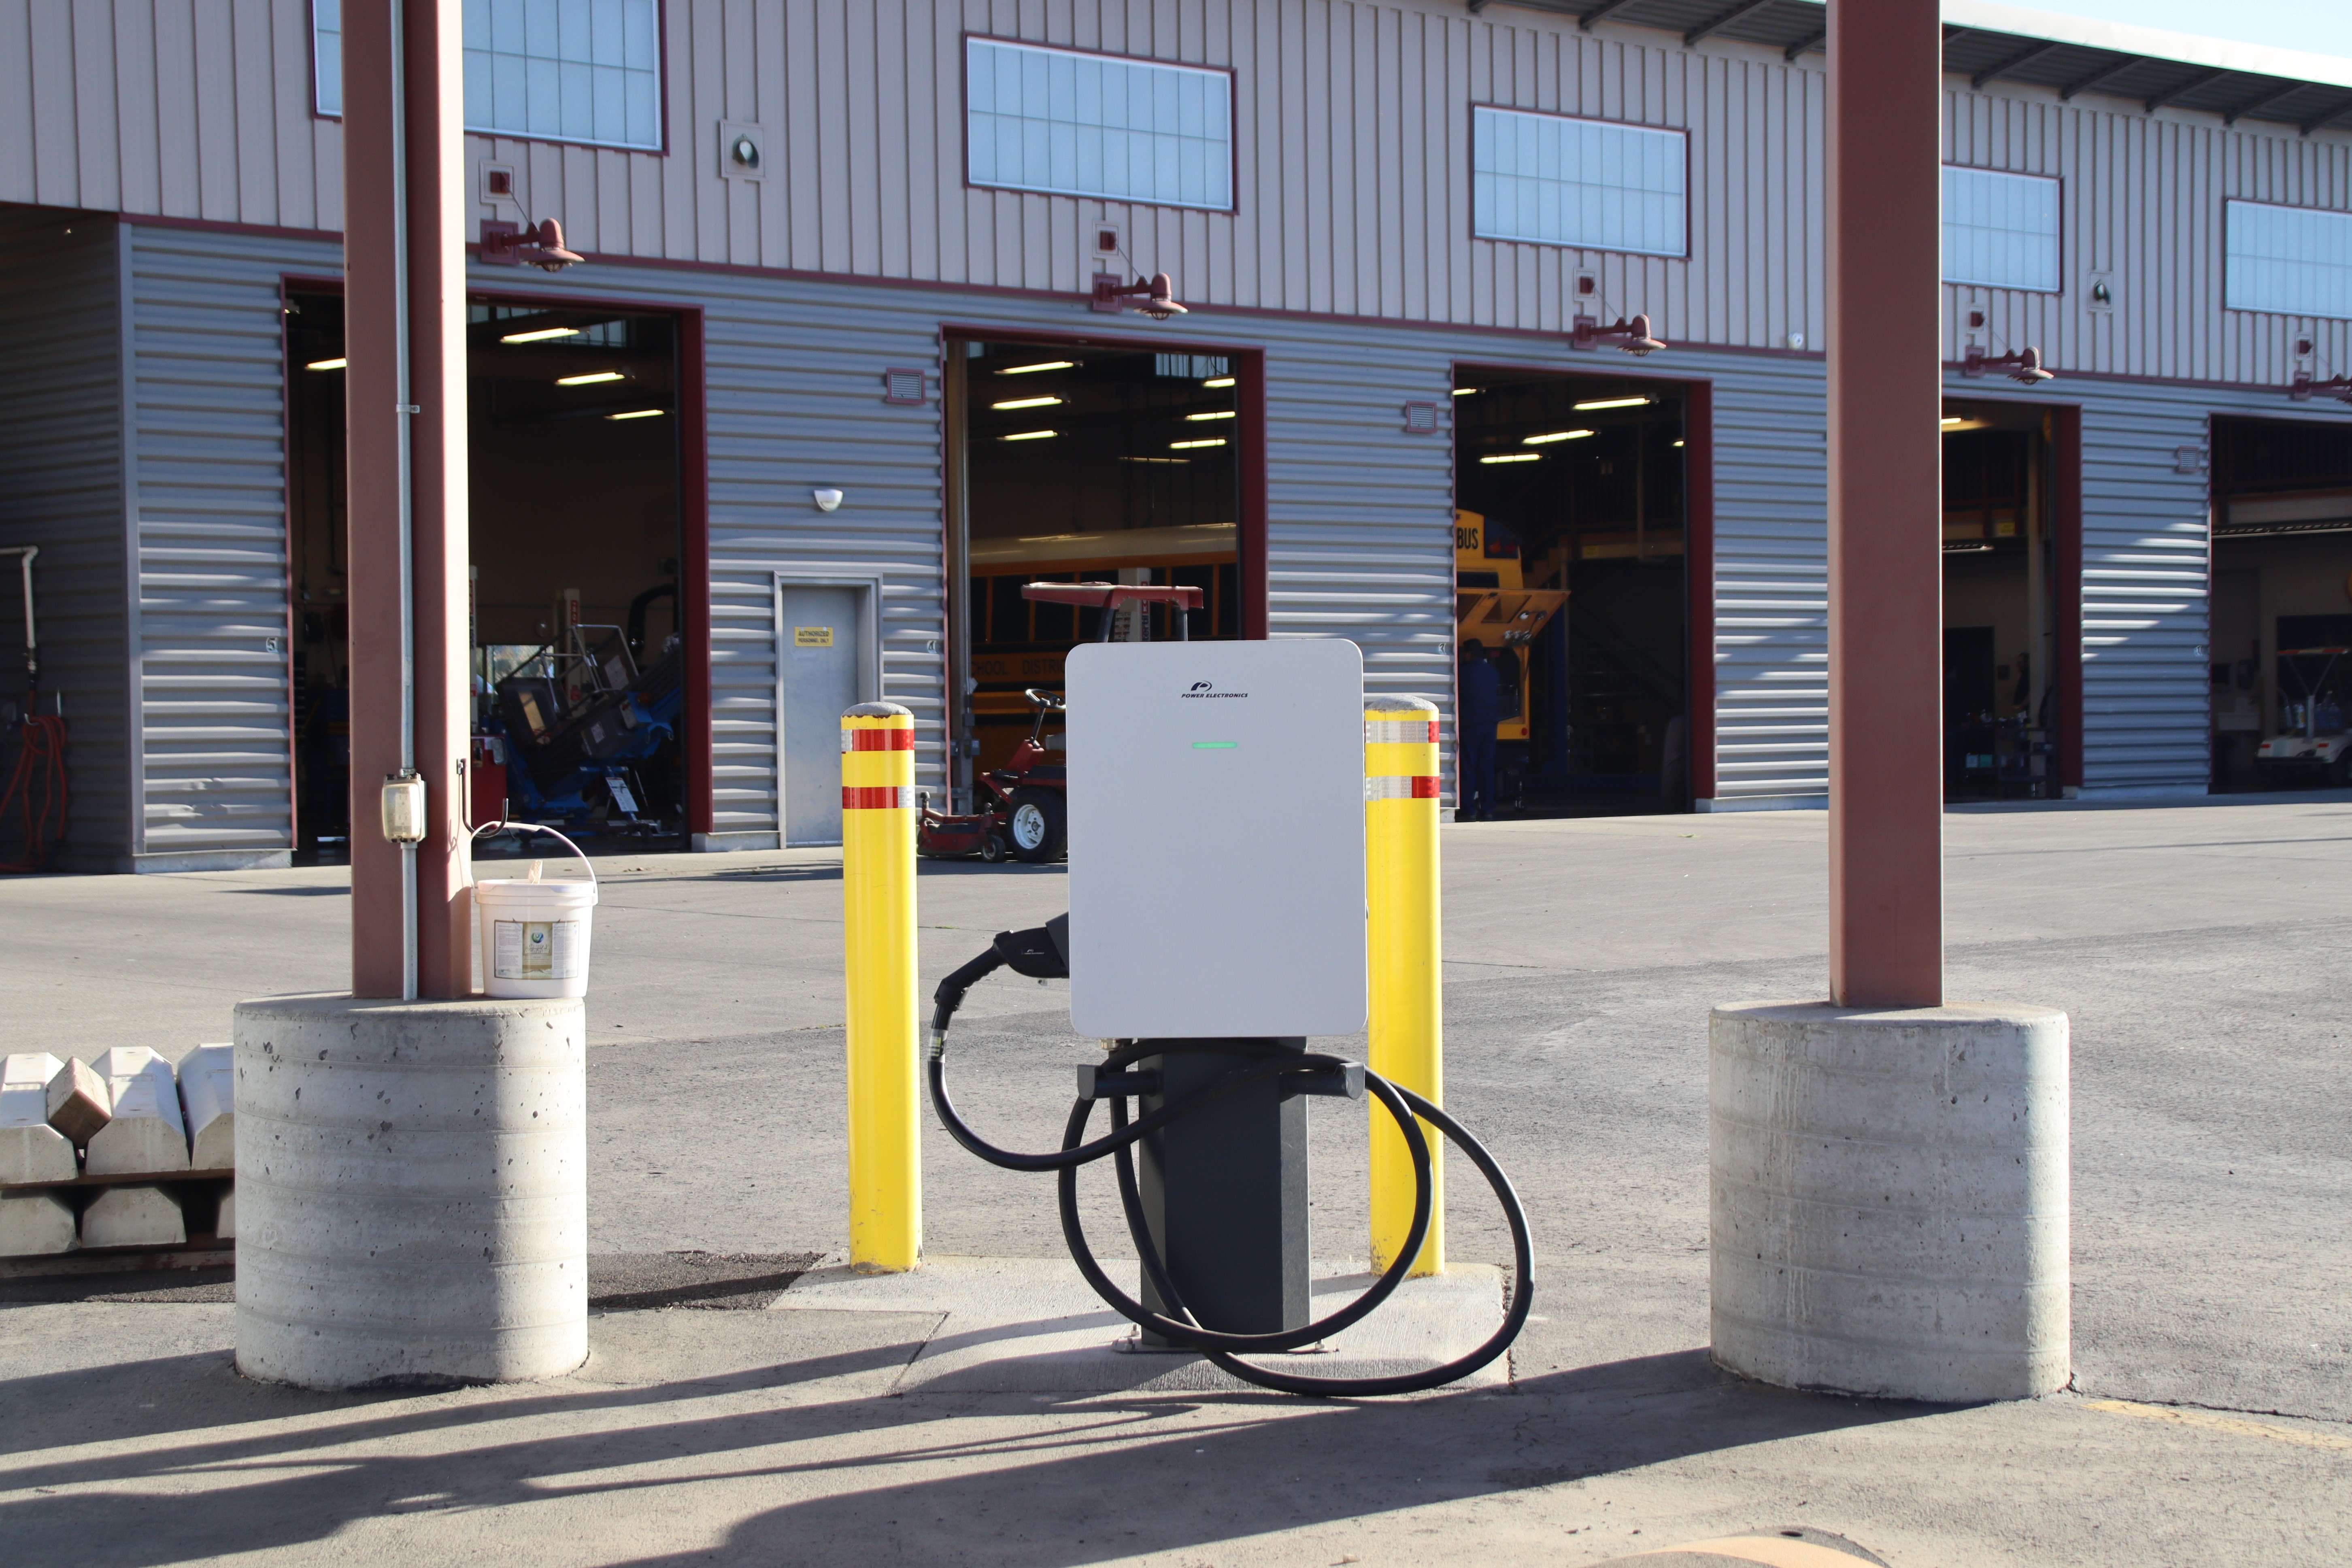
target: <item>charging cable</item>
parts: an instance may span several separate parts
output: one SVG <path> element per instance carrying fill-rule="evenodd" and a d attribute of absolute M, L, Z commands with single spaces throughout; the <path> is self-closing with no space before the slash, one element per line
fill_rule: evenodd
<path fill-rule="evenodd" d="M 1007 1170 L 1056 1173 L 1061 1222 L 1066 1246 L 1085 1279 L 1107 1303 L 1130 1321 L 1179 1346 L 1192 1348 L 1236 1378 L 1282 1392 L 1343 1397 L 1402 1394 L 1434 1389 L 1476 1371 L 1504 1352 L 1524 1327 L 1531 1303 L 1531 1241 L 1524 1210 L 1507 1175 L 1486 1148 L 1441 1108 L 1352 1061 L 1245 1040 L 1186 1041 L 1183 1049 L 1232 1055 L 1236 1067 L 1195 1092 L 1130 1121 L 1126 1098 L 1160 1092 L 1160 1074 L 1125 1070 L 1169 1048 L 1156 1041 L 1122 1041 L 1099 1066 L 1080 1068 L 1080 1086 L 1058 1152 L 1029 1154 L 1003 1149 L 983 1140 L 958 1113 L 945 1084 L 945 1045 L 950 1022 L 971 985 L 1002 967 L 1039 979 L 1067 977 L 1065 915 L 1042 928 L 998 934 L 990 949 L 947 977 L 936 991 L 927 1072 L 933 1106 L 952 1138 L 979 1158 Z M 1336 1312 L 1299 1328 L 1262 1334 L 1226 1333 L 1205 1328 L 1184 1305 L 1150 1233 L 1133 1165 L 1133 1147 L 1160 1129 L 1250 1084 L 1286 1079 L 1296 1091 L 1374 1096 L 1399 1127 L 1413 1165 L 1417 1191 L 1412 1226 L 1396 1258 L 1363 1295 Z M 1515 1267 L 1508 1306 L 1497 1331 L 1465 1355 L 1423 1372 L 1381 1377 L 1337 1378 L 1296 1375 L 1253 1365 L 1237 1357 L 1297 1350 L 1352 1326 L 1378 1309 L 1405 1279 L 1430 1228 L 1434 1189 L 1433 1156 L 1419 1123 L 1425 1120 L 1475 1163 L 1492 1189 L 1512 1231 Z M 1108 1156 L 1113 1160 L 1129 1232 L 1155 1293 L 1175 1316 L 1154 1311 L 1129 1297 L 1106 1275 L 1087 1244 L 1077 1207 L 1077 1171 Z M 1085 1139 L 1096 1100 L 1109 1100 L 1110 1131 L 1088 1142 Z"/>

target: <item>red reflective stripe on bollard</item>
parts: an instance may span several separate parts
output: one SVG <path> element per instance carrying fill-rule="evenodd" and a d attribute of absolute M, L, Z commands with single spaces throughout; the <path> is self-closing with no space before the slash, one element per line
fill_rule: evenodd
<path fill-rule="evenodd" d="M 897 809 L 909 806 L 911 791 L 900 786 L 844 786 L 842 792 L 842 805 L 845 810 L 871 809 Z"/>
<path fill-rule="evenodd" d="M 911 727 L 904 728 L 863 728 L 842 731 L 842 749 L 845 752 L 866 752 L 914 751 L 915 736 Z"/>
<path fill-rule="evenodd" d="M 1417 775 L 1412 778 L 1412 798 L 1436 800 L 1440 795 L 1440 779 L 1434 775 Z"/>

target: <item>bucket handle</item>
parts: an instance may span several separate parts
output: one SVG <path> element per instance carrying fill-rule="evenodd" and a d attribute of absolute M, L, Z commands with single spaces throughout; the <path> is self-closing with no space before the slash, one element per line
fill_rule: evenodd
<path fill-rule="evenodd" d="M 543 834 L 555 839 L 581 859 L 587 870 L 592 888 L 600 888 L 593 864 L 573 841 L 551 827 L 537 824 L 517 821 L 499 821 L 482 825 L 473 829 L 469 835 L 469 841 L 484 834 L 503 830 Z M 475 884 L 473 857 L 469 854 L 466 857 L 467 887 L 472 888 Z"/>

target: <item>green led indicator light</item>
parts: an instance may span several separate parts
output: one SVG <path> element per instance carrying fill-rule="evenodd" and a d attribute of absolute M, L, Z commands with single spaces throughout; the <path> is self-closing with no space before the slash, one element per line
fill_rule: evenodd
<path fill-rule="evenodd" d="M 1194 749 L 1237 749 L 1237 742 L 1226 741 L 1217 742 L 1196 742 L 1192 743 Z"/>

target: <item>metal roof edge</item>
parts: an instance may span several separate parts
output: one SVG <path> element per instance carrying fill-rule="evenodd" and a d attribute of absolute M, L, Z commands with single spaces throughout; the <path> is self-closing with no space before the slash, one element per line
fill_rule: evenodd
<path fill-rule="evenodd" d="M 2352 89 L 2352 60 L 2338 57 L 2177 33 L 2133 25 L 2063 16 L 1985 0 L 1941 0 L 1942 16 L 1948 25 L 2270 77 Z"/>

